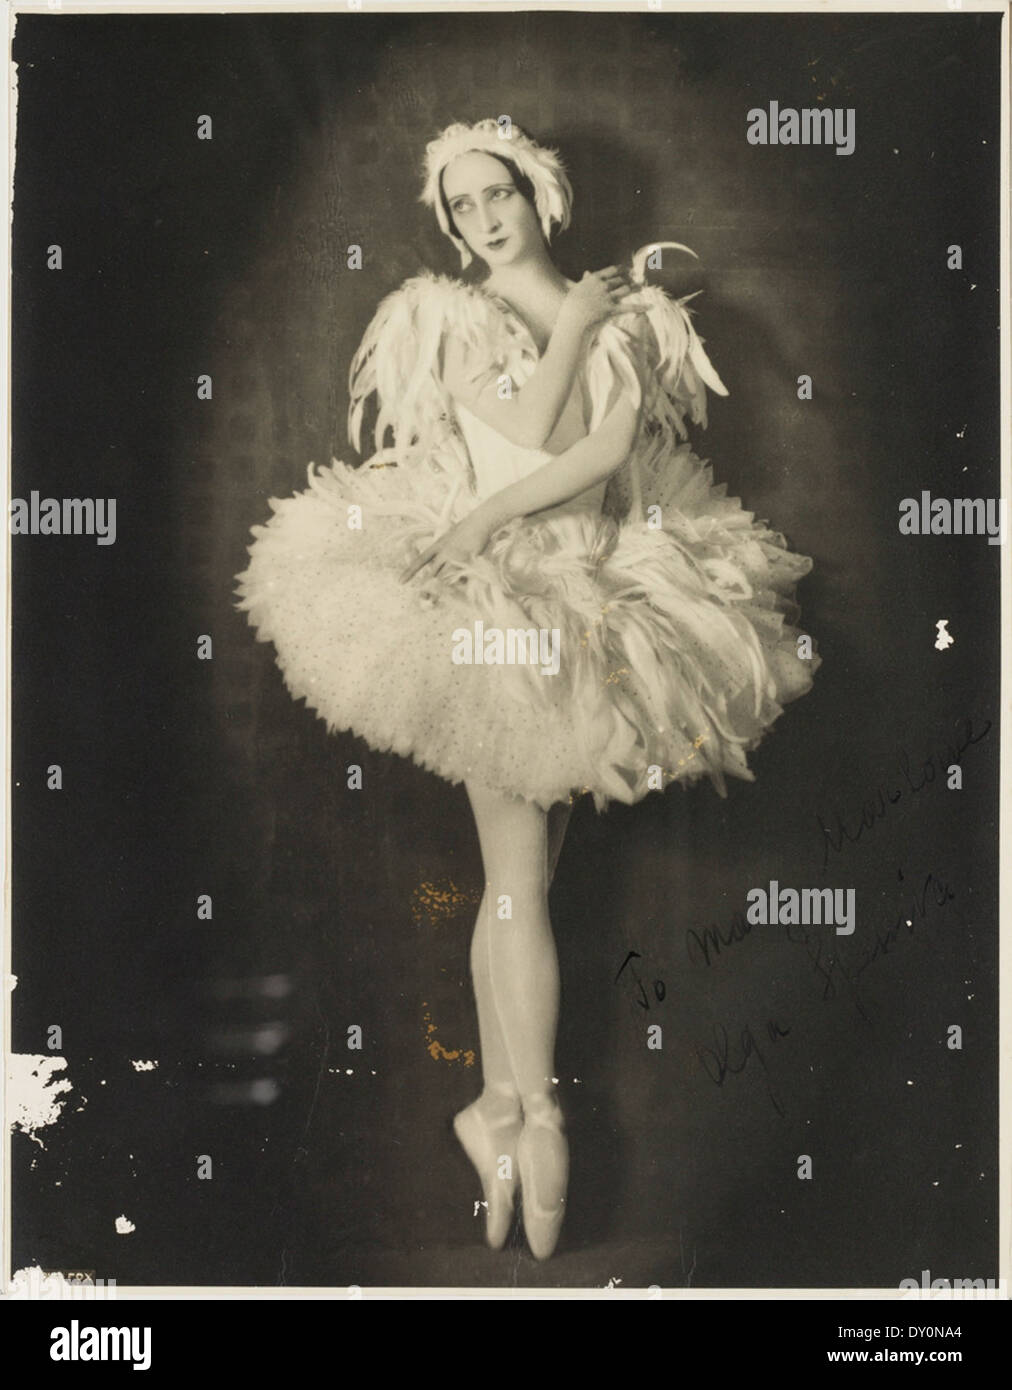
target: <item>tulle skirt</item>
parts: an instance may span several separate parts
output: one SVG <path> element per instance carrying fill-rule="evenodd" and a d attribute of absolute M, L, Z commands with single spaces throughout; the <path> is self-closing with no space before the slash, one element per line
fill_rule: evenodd
<path fill-rule="evenodd" d="M 727 775 L 753 781 L 746 759 L 789 702 L 808 691 L 820 660 L 808 633 L 800 643 L 794 589 L 812 564 L 714 483 L 709 468 L 684 444 L 665 463 L 665 495 L 658 511 L 619 520 L 577 503 L 509 523 L 472 562 L 402 584 L 400 573 L 474 501 L 439 501 L 424 474 L 392 466 L 309 465 L 309 487 L 284 499 L 270 499 L 271 518 L 253 528 L 247 569 L 238 576 L 236 607 L 245 611 L 259 641 L 272 642 L 286 686 L 334 731 L 351 730 L 379 751 L 396 751 L 451 782 L 467 781 L 547 807 L 587 791 L 601 809 L 610 799 L 630 803 L 673 782 L 708 777 L 722 796 Z"/>

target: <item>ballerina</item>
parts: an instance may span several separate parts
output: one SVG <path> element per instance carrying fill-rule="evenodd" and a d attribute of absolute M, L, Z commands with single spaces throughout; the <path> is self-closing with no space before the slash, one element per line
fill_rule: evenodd
<path fill-rule="evenodd" d="M 236 599 L 261 640 L 273 642 L 286 685 L 336 731 L 352 730 L 379 751 L 395 751 L 468 790 L 486 878 L 470 950 L 484 1080 L 480 1096 L 454 1119 L 454 1131 L 483 1183 L 487 1244 L 500 1249 L 510 1233 L 518 1190 L 528 1245 L 539 1260 L 554 1253 L 565 1213 L 570 1156 L 553 1064 L 561 985 L 547 898 L 575 797 L 590 793 L 598 809 L 706 776 L 723 797 L 727 775 L 754 780 L 746 758 L 790 701 L 808 691 L 820 658 L 799 659 L 794 588 L 812 565 L 717 485 L 688 442 L 687 424 L 706 426 L 706 390 L 726 394 L 684 305 L 644 281 L 651 253 L 689 249 L 664 241 L 636 252 L 627 270 L 614 265 L 569 281 L 550 258 L 550 237 L 569 223 L 573 192 L 560 158 L 513 124 L 453 123 L 427 146 L 423 197 L 467 267 L 474 257 L 486 271 L 479 284 L 422 271 L 383 299 L 350 366 L 349 436 L 360 453 L 367 404 L 375 397 L 374 450 L 361 466 L 309 464 L 307 489 L 269 502 L 274 514 L 254 535 Z M 557 644 L 558 664 L 548 668 L 536 658 L 544 632 Z M 460 660 L 462 633 L 473 634 L 472 660 Z"/>

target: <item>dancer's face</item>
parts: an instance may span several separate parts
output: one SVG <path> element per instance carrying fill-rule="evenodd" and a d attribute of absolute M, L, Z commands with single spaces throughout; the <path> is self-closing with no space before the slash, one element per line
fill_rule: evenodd
<path fill-rule="evenodd" d="M 452 161 L 443 172 L 442 179 L 446 202 L 457 230 L 473 254 L 487 263 L 491 268 L 514 263 L 542 246 L 541 228 L 535 209 L 517 188 L 509 169 L 493 156 L 479 152 L 468 152 Z"/>

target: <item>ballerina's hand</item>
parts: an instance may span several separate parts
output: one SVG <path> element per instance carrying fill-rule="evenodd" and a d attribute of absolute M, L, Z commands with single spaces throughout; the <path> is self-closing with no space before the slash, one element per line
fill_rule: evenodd
<path fill-rule="evenodd" d="M 448 562 L 465 563 L 483 551 L 494 529 L 477 508 L 419 555 L 403 572 L 400 577 L 401 583 L 407 583 L 427 565 L 432 564 L 431 575 L 438 575 Z"/>
<path fill-rule="evenodd" d="M 610 265 L 603 270 L 595 272 L 586 271 L 581 280 L 569 289 L 563 302 L 561 316 L 573 319 L 584 332 L 611 317 L 628 312 L 645 312 L 645 306 L 624 302 L 643 286 L 632 281 L 629 271 Z"/>

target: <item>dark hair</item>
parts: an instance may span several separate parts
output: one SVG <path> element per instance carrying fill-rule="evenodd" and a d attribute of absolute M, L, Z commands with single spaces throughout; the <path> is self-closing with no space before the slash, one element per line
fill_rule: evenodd
<path fill-rule="evenodd" d="M 521 172 L 518 166 L 508 157 L 481 150 L 472 152 L 487 154 L 505 166 L 509 172 L 518 191 L 536 211 L 536 202 L 533 182 Z M 439 195 L 448 224 L 454 236 L 463 241 L 454 219 L 444 190 L 443 181 L 444 169 L 440 170 L 438 182 Z"/>

